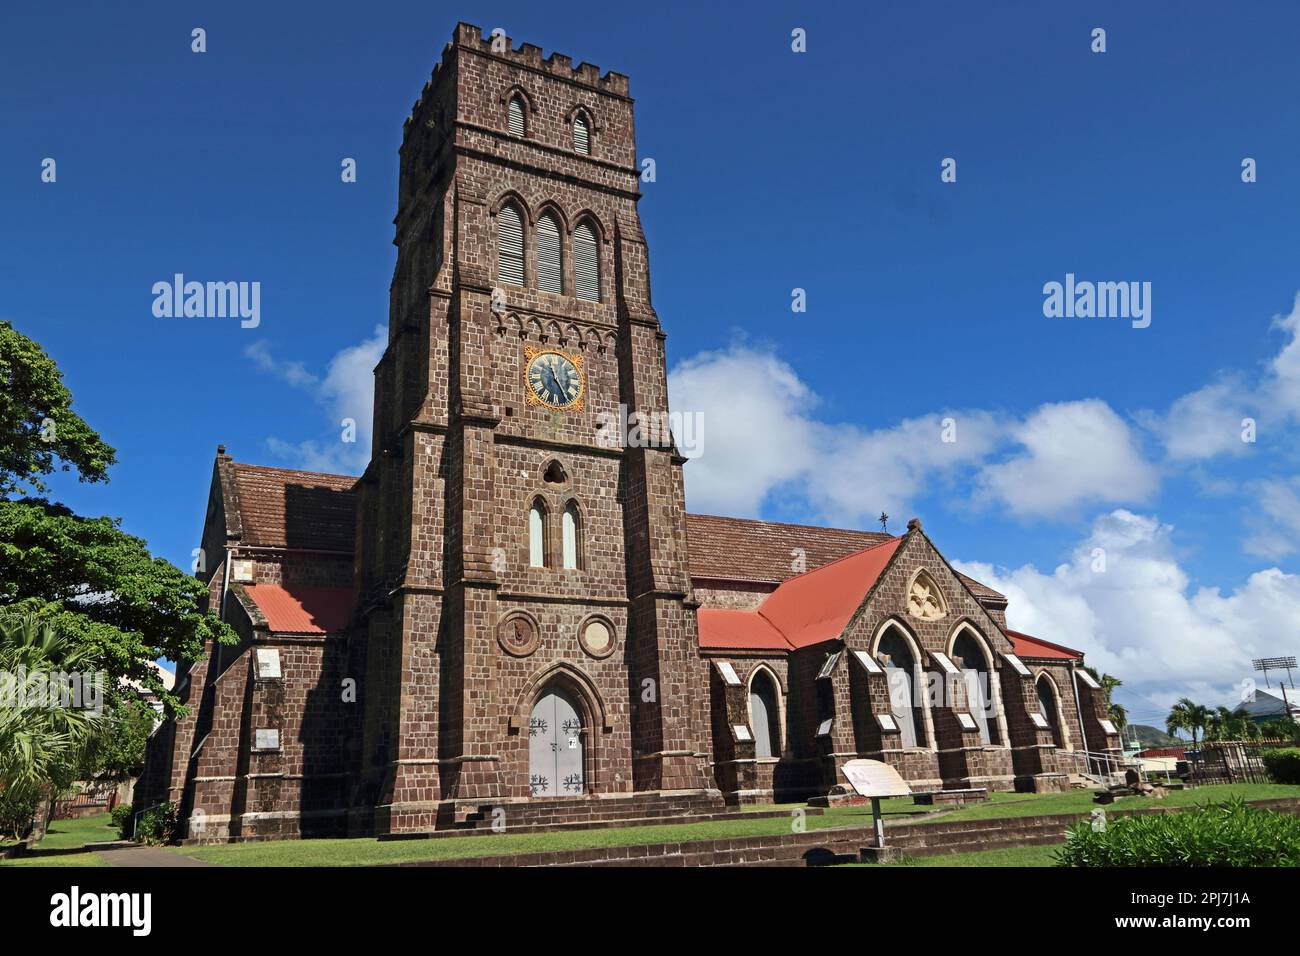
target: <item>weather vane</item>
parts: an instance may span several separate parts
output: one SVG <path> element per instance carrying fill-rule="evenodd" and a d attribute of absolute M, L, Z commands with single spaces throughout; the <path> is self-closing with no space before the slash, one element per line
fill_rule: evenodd
<path fill-rule="evenodd" d="M 887 525 L 889 516 L 884 512 L 882 511 L 878 519 L 882 527 L 882 531 L 887 531 Z"/>

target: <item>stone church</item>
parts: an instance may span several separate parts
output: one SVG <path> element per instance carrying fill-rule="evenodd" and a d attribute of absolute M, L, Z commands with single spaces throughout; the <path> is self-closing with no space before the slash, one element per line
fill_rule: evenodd
<path fill-rule="evenodd" d="M 844 762 L 857 756 L 888 761 L 920 792 L 984 789 L 1060 790 L 1088 769 L 1087 755 L 1116 751 L 1120 743 L 1080 653 L 1006 628 L 1006 597 L 954 571 L 914 519 L 902 536 L 687 514 L 681 456 L 673 444 L 608 426 L 667 410 L 664 329 L 651 303 L 648 251 L 638 215 L 639 174 L 627 77 L 459 25 L 403 128 L 387 350 L 376 368 L 372 455 L 360 478 L 248 465 L 217 449 L 202 540 L 210 604 L 243 638 L 177 670 L 188 716 L 165 724 L 152 737 L 139 803 L 177 803 L 191 840 L 405 833 L 475 825 L 501 806 L 514 826 L 712 815 L 739 804 L 842 796 Z"/>

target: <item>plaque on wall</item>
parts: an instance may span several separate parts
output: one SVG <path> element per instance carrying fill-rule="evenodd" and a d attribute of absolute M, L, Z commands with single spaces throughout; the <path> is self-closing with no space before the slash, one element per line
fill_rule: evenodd
<path fill-rule="evenodd" d="M 612 623 L 602 616 L 593 616 L 586 618 L 579 626 L 579 642 L 584 651 L 592 657 L 603 658 L 612 653 L 615 647 L 615 632 Z"/>
<path fill-rule="evenodd" d="M 505 651 L 515 656 L 527 656 L 535 651 L 540 642 L 539 630 L 535 621 L 529 616 L 521 612 L 512 612 L 503 619 L 498 628 L 498 642 Z"/>

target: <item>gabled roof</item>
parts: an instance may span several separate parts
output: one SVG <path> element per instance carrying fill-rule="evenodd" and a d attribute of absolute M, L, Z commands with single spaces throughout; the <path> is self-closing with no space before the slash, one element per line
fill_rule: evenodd
<path fill-rule="evenodd" d="M 886 533 L 694 514 L 686 514 L 690 576 L 694 581 L 713 580 L 764 585 L 776 585 L 792 577 L 795 554 L 800 554 L 807 569 L 816 569 L 863 550 L 894 539 Z M 954 572 L 979 600 L 1006 603 L 1004 595 L 959 572 Z"/>
<path fill-rule="evenodd" d="M 352 592 L 350 588 L 338 588 L 295 585 L 287 586 L 261 584 L 244 586 L 244 591 L 264 617 L 270 632 L 288 634 L 322 634 L 343 632 L 350 620 L 352 605 Z"/>
<path fill-rule="evenodd" d="M 1018 657 L 1038 659 L 1081 660 L 1084 656 L 1083 652 L 1050 642 L 1019 632 L 1007 629 L 1006 633 L 1012 639 L 1014 652 Z"/>
<path fill-rule="evenodd" d="M 355 477 L 267 467 L 231 462 L 238 499 L 238 509 L 243 535 L 241 544 L 345 552 L 353 551 L 355 531 L 356 499 L 353 489 L 357 481 Z"/>
<path fill-rule="evenodd" d="M 893 556 L 903 538 L 889 539 L 784 582 L 754 610 L 721 612 L 702 609 L 698 616 L 700 647 L 717 649 L 796 649 L 839 637 Z"/>
<path fill-rule="evenodd" d="M 689 560 L 689 573 L 693 580 L 706 579 L 765 584 L 776 584 L 792 577 L 795 552 L 802 554 L 805 567 L 814 569 L 892 538 L 883 532 L 870 532 L 706 515 L 686 514 Z"/>

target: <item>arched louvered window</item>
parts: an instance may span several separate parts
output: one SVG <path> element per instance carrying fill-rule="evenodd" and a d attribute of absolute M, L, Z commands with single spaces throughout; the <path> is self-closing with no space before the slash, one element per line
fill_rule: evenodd
<path fill-rule="evenodd" d="M 573 120 L 573 133 L 574 147 L 577 152 L 583 154 L 590 154 L 590 137 L 589 126 L 586 117 L 580 113 Z"/>
<path fill-rule="evenodd" d="M 1059 718 L 1060 712 L 1055 687 L 1047 676 L 1044 674 L 1039 676 L 1035 684 L 1039 705 L 1040 712 L 1046 719 L 1052 731 L 1055 744 L 1059 747 L 1065 747 L 1063 729 Z"/>
<path fill-rule="evenodd" d="M 578 569 L 581 526 L 581 521 L 579 511 L 576 502 L 569 502 L 562 516 L 562 569 Z"/>
<path fill-rule="evenodd" d="M 892 628 L 882 636 L 878 646 L 878 654 L 884 661 L 889 691 L 890 709 L 901 732 L 901 743 L 904 748 L 912 748 L 925 745 L 925 725 L 923 712 L 924 700 L 916 695 L 917 664 L 908 643 Z"/>
<path fill-rule="evenodd" d="M 524 286 L 524 256 L 523 221 L 520 212 L 514 204 L 503 206 L 497 216 L 498 262 L 498 279 L 502 283 L 518 286 Z"/>
<path fill-rule="evenodd" d="M 600 284 L 598 244 L 594 233 L 590 226 L 585 222 L 578 225 L 573 234 L 573 246 L 575 293 L 577 298 L 592 301 L 600 301 Z"/>
<path fill-rule="evenodd" d="M 558 294 L 563 291 L 562 270 L 562 253 L 561 234 L 557 223 L 553 216 L 548 213 L 542 216 L 538 222 L 536 242 L 537 268 L 537 286 L 540 290 Z"/>
<path fill-rule="evenodd" d="M 750 685 L 750 712 L 751 728 L 755 743 L 755 757 L 759 758 L 780 756 L 779 694 L 769 674 L 761 669 L 754 676 Z"/>
<path fill-rule="evenodd" d="M 963 631 L 954 642 L 952 655 L 961 659 L 961 670 L 966 689 L 966 704 L 977 725 L 982 745 L 999 744 L 996 716 L 997 692 L 993 682 L 994 676 L 990 671 L 983 652 L 975 638 L 967 631 Z"/>
<path fill-rule="evenodd" d="M 517 94 L 511 97 L 508 106 L 508 131 L 511 135 L 522 137 L 526 134 L 526 115 L 524 103 L 521 97 Z"/>
<path fill-rule="evenodd" d="M 545 508 L 540 499 L 534 502 L 530 509 L 528 520 L 529 554 L 529 563 L 531 567 L 546 567 L 546 513 Z"/>

